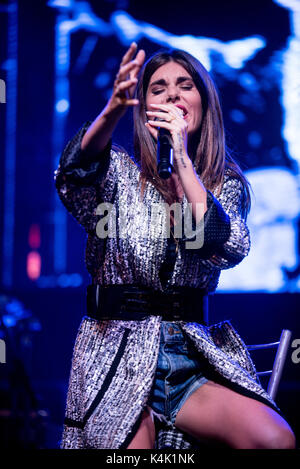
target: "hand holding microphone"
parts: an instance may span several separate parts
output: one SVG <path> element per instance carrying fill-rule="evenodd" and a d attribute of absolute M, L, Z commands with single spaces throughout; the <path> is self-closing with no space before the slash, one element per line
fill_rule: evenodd
<path fill-rule="evenodd" d="M 162 179 L 168 179 L 171 175 L 173 167 L 173 153 L 172 138 L 170 132 L 166 129 L 162 127 L 158 128 L 157 153 L 157 171 L 159 175 Z"/>
<path fill-rule="evenodd" d="M 151 111 L 147 110 L 146 112 L 150 119 L 146 124 L 151 134 L 157 141 L 157 172 L 162 179 L 168 179 L 175 169 L 177 173 L 176 163 L 177 164 L 176 158 L 178 159 L 180 155 L 182 155 L 185 148 L 184 142 L 186 141 L 186 131 L 187 125 L 183 118 L 183 111 L 178 107 L 173 104 L 150 104 L 150 106 L 157 109 Z"/>

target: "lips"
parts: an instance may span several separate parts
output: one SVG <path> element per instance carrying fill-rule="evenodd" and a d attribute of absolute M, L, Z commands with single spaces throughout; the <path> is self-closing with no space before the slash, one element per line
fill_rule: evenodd
<path fill-rule="evenodd" d="M 182 110 L 183 111 L 183 115 L 184 119 L 187 114 L 187 109 L 182 105 L 178 104 L 178 106 L 176 103 L 176 107 Z"/>

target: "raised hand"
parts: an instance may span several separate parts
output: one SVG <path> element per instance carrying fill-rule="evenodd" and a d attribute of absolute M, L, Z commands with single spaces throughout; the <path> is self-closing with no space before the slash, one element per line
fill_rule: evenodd
<path fill-rule="evenodd" d="M 106 147 L 119 120 L 130 106 L 134 106 L 138 104 L 138 100 L 133 99 L 134 94 L 137 83 L 137 77 L 145 59 L 145 52 L 141 49 L 137 54 L 137 44 L 133 42 L 125 54 L 121 62 L 120 67 L 115 80 L 112 94 L 106 106 L 93 122 L 84 136 L 81 143 L 81 149 L 92 154 L 98 154 Z"/>
<path fill-rule="evenodd" d="M 145 59 L 145 54 L 144 50 L 139 50 L 137 53 L 137 44 L 133 42 L 123 57 L 114 83 L 112 96 L 110 99 L 109 104 L 113 109 L 120 108 L 125 112 L 127 107 L 138 105 L 138 100 L 133 98 L 138 79 L 136 79 Z"/>

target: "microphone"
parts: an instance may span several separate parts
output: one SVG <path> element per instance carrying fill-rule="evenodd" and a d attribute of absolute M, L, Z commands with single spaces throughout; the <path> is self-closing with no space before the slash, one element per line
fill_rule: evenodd
<path fill-rule="evenodd" d="M 157 154 L 157 171 L 159 175 L 163 179 L 168 179 L 171 175 L 172 171 L 173 159 L 173 155 L 172 138 L 169 130 L 162 128 L 158 128 Z"/>

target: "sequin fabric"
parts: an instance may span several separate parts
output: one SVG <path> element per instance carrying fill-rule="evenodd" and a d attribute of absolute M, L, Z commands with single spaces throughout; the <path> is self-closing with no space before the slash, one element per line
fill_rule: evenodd
<path fill-rule="evenodd" d="M 91 158 L 80 150 L 81 139 L 90 124 L 86 123 L 68 144 L 62 155 L 55 176 L 56 186 L 60 198 L 67 209 L 83 227 L 87 234 L 86 265 L 94 284 L 131 284 L 146 285 L 162 291 L 173 285 L 197 287 L 212 293 L 217 287 L 221 269 L 233 268 L 248 254 L 250 247 L 249 231 L 241 214 L 242 185 L 238 180 L 226 174 L 220 195 L 209 193 L 209 209 L 205 217 L 204 246 L 200 249 L 186 249 L 185 238 L 181 239 L 172 275 L 165 286 L 161 283 L 159 272 L 166 255 L 167 244 L 165 211 L 161 209 L 163 198 L 152 184 L 148 181 L 142 202 L 139 196 L 139 168 L 126 152 L 108 147 L 101 156 Z M 146 321 L 107 321 L 99 322 L 85 317 L 80 326 L 74 348 L 66 407 L 66 419 L 61 446 L 65 448 L 125 448 L 146 404 L 153 382 L 158 354 L 161 318 L 150 316 Z M 182 323 L 183 328 L 198 349 L 221 376 L 264 400 L 272 406 L 277 407 L 259 383 L 251 360 L 244 344 L 230 323 L 226 322 L 209 327 L 196 323 Z M 112 209 L 106 220 L 113 236 L 100 236 L 103 203 L 111 204 Z M 189 447 L 184 435 L 172 428 L 176 448 Z M 184 196 L 182 203 L 182 215 L 186 215 L 187 201 Z M 157 440 L 163 442 L 163 432 Z"/>
<path fill-rule="evenodd" d="M 105 321 L 101 322 L 88 318 L 84 318 L 80 326 L 75 344 L 67 400 L 67 417 L 77 422 L 81 422 L 103 384 L 108 380 L 110 384 L 103 394 L 101 402 L 87 421 L 83 429 L 66 426 L 63 441 L 63 447 L 68 448 L 78 447 L 91 448 L 119 448 L 126 438 L 146 404 L 154 376 L 158 352 L 160 324 L 159 318 L 151 317 L 143 322 L 123 321 Z M 112 367 L 120 346 L 125 332 L 129 333 L 125 342 L 124 352 L 118 362 L 118 366 Z"/>

